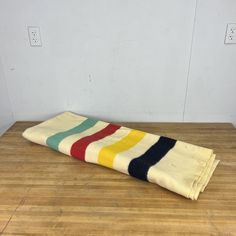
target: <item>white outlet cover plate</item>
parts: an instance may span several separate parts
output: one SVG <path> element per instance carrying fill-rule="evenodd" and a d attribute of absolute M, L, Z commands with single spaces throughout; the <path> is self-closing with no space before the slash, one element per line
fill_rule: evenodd
<path fill-rule="evenodd" d="M 225 44 L 236 44 L 236 23 L 228 23 L 227 26 L 225 37 Z"/>
<path fill-rule="evenodd" d="M 40 28 L 37 26 L 28 26 L 28 34 L 29 38 L 30 46 L 34 47 L 38 47 L 42 46 L 42 44 L 40 32 Z"/>

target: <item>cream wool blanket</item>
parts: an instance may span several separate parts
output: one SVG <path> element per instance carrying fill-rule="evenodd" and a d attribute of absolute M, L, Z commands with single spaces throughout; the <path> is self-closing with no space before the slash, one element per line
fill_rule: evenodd
<path fill-rule="evenodd" d="M 210 179 L 219 161 L 215 160 L 215 156 L 213 150 L 198 146 L 175 140 L 167 137 L 155 135 L 141 131 L 127 128 L 122 126 L 84 117 L 70 112 L 66 112 L 39 124 L 25 130 L 22 136 L 35 143 L 50 147 L 67 155 L 72 156 L 80 160 L 108 167 L 137 178 L 157 184 L 163 187 L 193 200 L 197 200 L 199 193 L 204 190 Z"/>

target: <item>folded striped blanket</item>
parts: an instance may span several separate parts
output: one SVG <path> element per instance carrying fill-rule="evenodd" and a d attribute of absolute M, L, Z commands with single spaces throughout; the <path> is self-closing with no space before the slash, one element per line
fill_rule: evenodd
<path fill-rule="evenodd" d="M 219 161 L 215 160 L 215 155 L 212 150 L 172 139 L 167 137 L 155 135 L 141 131 L 127 128 L 122 126 L 97 120 L 96 119 L 83 117 L 70 112 L 65 112 L 53 118 L 25 130 L 22 136 L 31 141 L 46 146 L 55 150 L 76 158 L 80 160 L 108 167 L 137 178 L 154 183 L 193 200 L 197 199 L 199 195 L 205 188 L 215 168 Z"/>

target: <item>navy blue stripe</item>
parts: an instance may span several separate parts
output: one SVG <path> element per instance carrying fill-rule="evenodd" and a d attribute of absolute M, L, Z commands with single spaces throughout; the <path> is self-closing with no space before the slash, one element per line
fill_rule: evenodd
<path fill-rule="evenodd" d="M 134 159 L 130 162 L 128 169 L 129 174 L 134 177 L 144 180 L 147 180 L 147 174 L 150 167 L 154 165 L 158 162 L 166 155 L 169 150 L 173 148 L 176 142 L 176 140 L 169 138 L 161 136 L 159 140 L 152 146 L 143 154 L 141 156 Z"/>

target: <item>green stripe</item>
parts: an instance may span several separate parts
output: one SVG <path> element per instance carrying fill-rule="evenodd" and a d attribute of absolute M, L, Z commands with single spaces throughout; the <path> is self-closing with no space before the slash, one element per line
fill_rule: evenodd
<path fill-rule="evenodd" d="M 87 119 L 77 126 L 73 128 L 66 131 L 57 133 L 47 138 L 46 143 L 47 145 L 55 150 L 58 150 L 59 145 L 62 140 L 67 137 L 71 135 L 72 135 L 83 132 L 88 129 L 94 126 L 98 121 L 94 119 L 89 118 Z"/>

